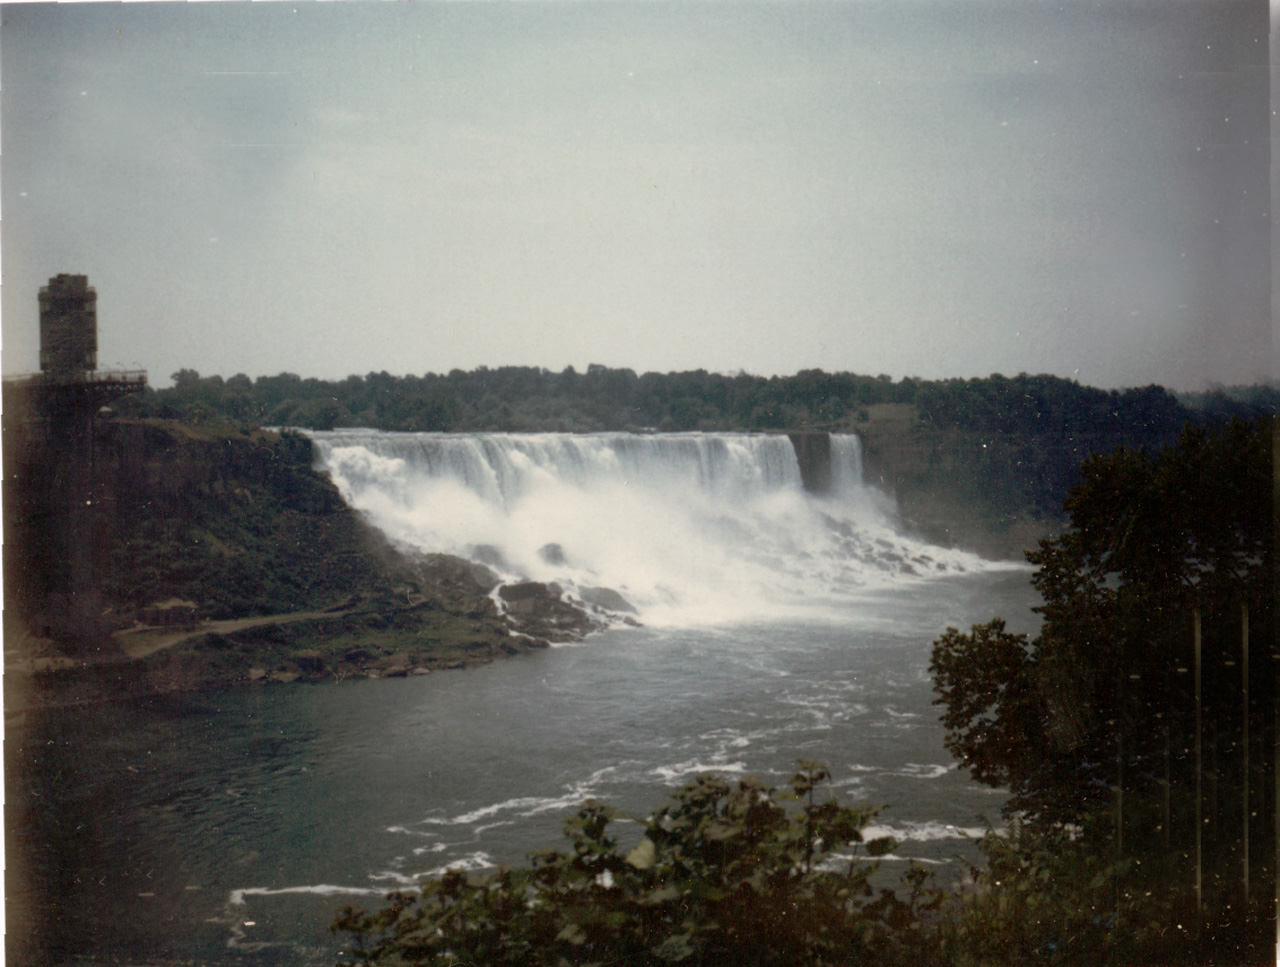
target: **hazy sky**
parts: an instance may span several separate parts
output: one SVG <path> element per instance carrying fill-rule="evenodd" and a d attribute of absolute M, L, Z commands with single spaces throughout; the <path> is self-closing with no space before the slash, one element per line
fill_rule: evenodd
<path fill-rule="evenodd" d="M 509 364 L 790 374 L 804 368 L 929 378 L 1049 372 L 1103 387 L 1248 382 L 1276 375 L 1270 307 L 1267 2 L 1073 1 L 624 2 L 475 3 L 21 4 L 1 8 L 3 365 L 8 374 L 37 368 L 37 289 L 58 272 L 87 274 L 99 293 L 99 366 L 146 367 L 159 386 L 183 366 L 208 375 L 419 373 Z"/>

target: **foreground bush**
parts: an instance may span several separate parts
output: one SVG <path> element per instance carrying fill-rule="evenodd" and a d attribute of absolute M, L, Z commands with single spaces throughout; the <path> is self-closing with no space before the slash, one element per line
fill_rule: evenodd
<path fill-rule="evenodd" d="M 481 876 L 452 872 L 413 893 L 393 894 L 386 909 L 373 913 L 345 907 L 332 929 L 353 935 L 352 964 L 582 965 L 595 964 L 806 965 L 846 964 L 893 959 L 915 911 L 890 891 L 873 889 L 869 881 L 879 864 L 868 860 L 895 848 L 891 837 L 863 842 L 862 830 L 876 810 L 844 807 L 816 792 L 829 773 L 817 764 L 804 763 L 783 792 L 749 779 L 734 783 L 704 775 L 682 789 L 646 821 L 643 839 L 627 852 L 610 833 L 616 810 L 591 800 L 565 824 L 572 849 L 532 854 L 530 868 L 498 870 Z"/>
<path fill-rule="evenodd" d="M 1160 863 L 1098 850 L 1080 830 L 1041 828 L 1016 821 L 1001 835 L 990 831 L 978 845 L 986 862 L 963 885 L 941 890 L 921 867 L 909 867 L 894 891 L 870 882 L 892 839 L 863 841 L 862 830 L 876 811 L 843 807 L 814 793 L 827 774 L 820 766 L 805 763 L 782 792 L 748 779 L 735 784 L 705 775 L 682 789 L 646 821 L 643 838 L 628 852 L 609 832 L 617 811 L 592 800 L 565 824 L 572 849 L 531 854 L 531 866 L 476 875 L 453 871 L 416 892 L 392 894 L 388 906 L 374 913 L 345 907 L 331 929 L 352 935 L 345 965 L 572 966 L 665 964 L 810 967 L 871 964 L 889 967 L 998 967 L 1017 964 L 1135 967 L 1179 964 L 1238 965 L 1270 963 L 1266 938 L 1245 925 L 1266 920 L 1260 908 L 1199 915 L 1189 888 Z"/>

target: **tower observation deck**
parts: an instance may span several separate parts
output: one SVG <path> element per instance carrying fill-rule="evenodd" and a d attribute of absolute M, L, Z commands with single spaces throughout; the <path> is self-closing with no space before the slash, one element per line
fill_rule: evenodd
<path fill-rule="evenodd" d="M 53 418 L 87 412 L 93 413 L 117 397 L 145 390 L 147 378 L 145 370 L 97 370 L 97 294 L 84 275 L 60 274 L 39 290 L 40 326 L 40 373 L 5 378 L 6 389 L 20 391 L 30 405 L 43 416 Z"/>

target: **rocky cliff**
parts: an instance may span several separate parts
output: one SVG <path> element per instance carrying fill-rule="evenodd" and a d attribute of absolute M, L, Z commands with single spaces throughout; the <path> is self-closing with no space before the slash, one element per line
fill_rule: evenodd
<path fill-rule="evenodd" d="M 424 559 L 405 556 L 349 509 L 327 477 L 313 470 L 310 440 L 255 428 L 197 427 L 166 421 L 95 419 L 88 448 L 70 455 L 39 421 L 9 422 L 5 434 L 5 641 L 9 707 L 39 700 L 79 701 L 126 693 L 196 687 L 213 682 L 313 679 L 356 674 L 393 675 L 455 667 L 583 636 L 603 624 L 600 610 L 562 603 L 557 588 L 522 586 L 520 608 L 509 608 L 488 569 L 442 555 Z M 66 561 L 77 560 L 92 580 L 71 580 Z M 68 611 L 82 615 L 74 629 L 64 621 Z"/>
<path fill-rule="evenodd" d="M 1176 433 L 1141 434 L 1116 432 L 1012 434 L 922 426 L 915 418 L 914 407 L 897 407 L 855 428 L 863 441 L 864 479 L 895 497 L 903 526 L 936 543 L 967 548 L 989 557 L 1019 559 L 1043 537 L 1058 533 L 1067 524 L 1062 503 L 1071 487 L 1078 482 L 1081 463 L 1093 453 L 1108 453 L 1121 446 L 1156 448 L 1174 443 Z"/>

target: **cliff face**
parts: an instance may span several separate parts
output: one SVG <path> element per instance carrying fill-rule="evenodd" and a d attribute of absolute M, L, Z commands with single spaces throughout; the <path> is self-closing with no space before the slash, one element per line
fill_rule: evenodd
<path fill-rule="evenodd" d="M 864 480 L 895 498 L 903 526 L 936 544 L 964 547 L 989 557 L 1018 559 L 1041 538 L 1060 529 L 1062 500 L 1074 479 L 1075 469 L 1089 451 L 1084 441 L 1065 446 L 1062 441 L 998 439 L 964 431 L 940 431 L 918 424 L 914 407 L 887 406 L 855 427 L 863 446 Z M 789 433 L 805 489 L 818 495 L 829 491 L 832 478 L 830 433 L 808 429 Z"/>
<path fill-rule="evenodd" d="M 399 552 L 346 505 L 328 478 L 312 469 L 312 443 L 303 437 L 245 428 L 200 428 L 164 421 L 103 421 L 92 425 L 87 441 L 72 444 L 36 421 L 6 425 L 5 537 L 7 709 L 52 703 L 96 701 L 120 696 L 248 682 L 311 680 L 359 675 L 382 677 L 460 667 L 582 636 L 604 625 L 595 608 L 568 606 L 554 587 L 524 586 L 520 608 L 500 608 L 493 597 L 499 579 L 483 567 L 442 555 L 413 560 Z"/>
<path fill-rule="evenodd" d="M 820 494 L 828 491 L 831 486 L 831 439 L 829 433 L 822 431 L 801 431 L 788 434 L 796 455 L 803 485 L 807 491 Z"/>
<path fill-rule="evenodd" d="M 13 455 L 6 481 L 6 590 L 11 614 L 38 631 L 58 633 L 58 608 L 67 595 L 84 595 L 86 582 L 69 582 L 64 562 L 84 558 L 106 633 L 134 622 L 145 609 L 174 600 L 188 602 L 196 618 L 229 618 L 326 605 L 343 594 L 368 590 L 385 578 L 389 550 L 354 517 L 331 484 L 310 469 L 310 441 L 259 430 L 194 428 L 160 421 L 117 422 L 103 419 L 92 428 L 90 445 L 71 455 L 63 451 L 63 442 L 34 423 L 14 429 L 8 448 Z M 61 525 L 75 514 L 84 520 L 76 531 Z M 70 463 L 80 478 L 73 487 L 68 481 Z"/>
<path fill-rule="evenodd" d="M 1060 517 L 1025 500 L 1023 482 L 996 465 L 980 440 L 947 437 L 903 428 L 895 432 L 872 429 L 863 432 L 864 480 L 895 498 L 902 526 L 937 544 L 962 547 L 991 558 L 1020 559 L 1024 551 L 1033 547 L 1038 539 L 1061 528 Z"/>
<path fill-rule="evenodd" d="M 863 439 L 864 479 L 896 498 L 903 525 L 937 543 L 968 548 L 989 557 L 1018 559 L 1042 537 L 1060 532 L 1066 523 L 1062 500 L 1078 481 L 1080 464 L 1093 453 L 1108 453 L 1121 446 L 1157 447 L 1174 443 L 1174 435 L 1153 435 L 1142 438 L 1113 432 L 1023 435 L 935 429 L 904 419 L 865 423 L 856 430 Z"/>

